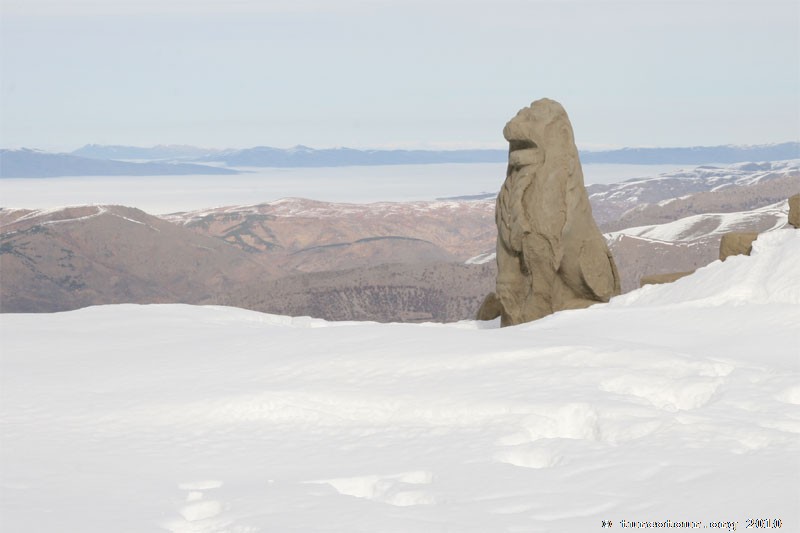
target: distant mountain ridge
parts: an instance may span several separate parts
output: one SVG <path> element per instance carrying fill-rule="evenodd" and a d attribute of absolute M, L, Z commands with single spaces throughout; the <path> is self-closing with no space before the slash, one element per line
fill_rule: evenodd
<path fill-rule="evenodd" d="M 728 145 L 707 147 L 669 148 L 626 148 L 617 150 L 593 152 L 589 151 L 584 151 L 580 153 L 582 163 L 648 164 L 659 164 L 698 165 L 711 163 L 726 164 L 745 162 L 755 162 L 784 160 L 800 158 L 800 142 L 788 142 L 777 144 L 742 146 Z"/>
<path fill-rule="evenodd" d="M 0 150 L 0 178 L 31 178 L 71 176 L 221 175 L 238 173 L 237 167 L 268 167 L 291 168 L 461 163 L 504 163 L 507 159 L 507 151 L 495 149 L 443 150 L 363 150 L 347 148 L 316 149 L 300 145 L 287 149 L 262 146 L 244 149 L 213 149 L 182 145 L 161 145 L 150 147 L 91 144 L 69 153 L 52 153 L 28 148 Z M 772 145 L 669 148 L 635 148 L 598 152 L 580 152 L 582 163 L 649 164 L 684 164 L 691 165 L 800 159 L 800 141 Z"/>
<path fill-rule="evenodd" d="M 180 145 L 162 145 L 150 147 L 87 145 L 73 152 L 74 155 L 99 159 L 105 159 L 213 162 L 235 167 L 314 167 L 460 163 L 501 163 L 507 161 L 507 149 L 419 150 L 404 150 L 336 148 L 316 149 L 301 145 L 286 149 L 263 146 L 241 149 L 211 149 Z M 628 148 L 606 151 L 580 151 L 582 163 L 645 164 L 681 164 L 694 165 L 718 163 L 723 164 L 758 161 L 773 161 L 800 158 L 800 142 L 788 142 L 778 144 L 743 146 L 679 147 L 657 148 Z"/>
<path fill-rule="evenodd" d="M 503 162 L 507 157 L 507 151 L 492 149 L 451 150 L 363 150 L 343 147 L 339 148 L 317 149 L 301 145 L 286 149 L 263 146 L 241 149 L 209 149 L 180 145 L 162 145 L 150 147 L 87 145 L 72 152 L 73 155 L 98 159 L 182 161 L 223 163 L 228 166 L 237 167 L 321 167 L 456 163 L 472 163 Z"/>
<path fill-rule="evenodd" d="M 70 154 L 52 153 L 23 148 L 14 150 L 0 149 L 0 178 L 41 178 L 71 176 L 139 176 L 162 175 L 224 175 L 239 174 L 236 170 L 199 164 L 164 162 L 143 162 L 139 163 L 104 159 L 91 159 Z"/>
<path fill-rule="evenodd" d="M 150 147 L 142 147 L 119 145 L 89 144 L 71 152 L 72 155 L 94 159 L 106 159 L 130 161 L 190 160 L 206 157 L 214 153 L 224 152 L 226 150 L 209 149 L 187 145 L 158 145 Z"/>

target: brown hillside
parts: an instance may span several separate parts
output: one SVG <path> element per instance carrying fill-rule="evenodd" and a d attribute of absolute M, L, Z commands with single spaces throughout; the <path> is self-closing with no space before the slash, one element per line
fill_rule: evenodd
<path fill-rule="evenodd" d="M 258 252 L 293 253 L 313 247 L 361 242 L 378 237 L 401 237 L 425 241 L 449 254 L 458 261 L 463 261 L 494 245 L 496 234 L 494 222 L 494 200 L 470 201 L 388 202 L 368 204 L 343 204 L 292 198 L 251 206 L 238 206 L 167 215 L 166 219 L 201 234 L 218 237 L 245 250 Z"/>
<path fill-rule="evenodd" d="M 200 235 L 136 209 L 118 206 L 83 206 L 83 207 L 41 211 L 25 210 L 2 210 L 2 220 L 7 221 L 0 229 L 0 311 L 35 312 L 64 310 L 102 303 L 199 302 L 237 280 L 278 276 L 281 272 L 258 258 L 215 238 Z"/>

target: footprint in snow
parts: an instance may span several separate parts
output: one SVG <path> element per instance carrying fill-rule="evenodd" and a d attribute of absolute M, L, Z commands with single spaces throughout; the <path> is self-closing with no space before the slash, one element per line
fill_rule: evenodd
<path fill-rule="evenodd" d="M 223 531 L 233 531 L 224 524 L 215 519 L 225 510 L 225 506 L 218 500 L 206 498 L 205 491 L 217 489 L 223 485 L 222 481 L 210 480 L 180 483 L 177 488 L 186 492 L 183 503 L 177 511 L 181 518 L 173 519 L 162 525 L 165 529 L 174 533 L 215 533 Z M 234 531 L 256 531 L 251 529 L 243 529 L 239 528 Z"/>
<path fill-rule="evenodd" d="M 331 486 L 339 494 L 372 500 L 400 507 L 420 505 L 430 505 L 436 503 L 435 496 L 425 487 L 433 482 L 433 474 L 428 471 L 411 471 L 389 475 L 365 475 L 353 477 L 308 481 L 309 484 L 323 484 Z"/>

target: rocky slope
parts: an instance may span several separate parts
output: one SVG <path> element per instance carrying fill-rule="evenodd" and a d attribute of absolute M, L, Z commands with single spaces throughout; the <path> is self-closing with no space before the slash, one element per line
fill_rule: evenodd
<path fill-rule="evenodd" d="M 260 257 L 249 254 L 216 238 L 197 234 L 136 209 L 118 206 L 84 206 L 50 210 L 0 210 L 0 310 L 7 312 L 48 312 L 72 309 L 100 303 L 210 302 L 227 287 L 244 279 L 279 276 L 282 272 Z"/>
<path fill-rule="evenodd" d="M 229 304 L 265 312 L 295 316 L 307 315 L 332 320 L 350 320 L 418 322 L 428 321 L 451 322 L 474 317 L 483 297 L 494 288 L 495 264 L 473 265 L 437 262 L 421 264 L 388 264 L 350 269 L 298 274 L 262 283 L 251 283 L 241 289 L 231 291 L 221 303 Z"/>
<path fill-rule="evenodd" d="M 605 231 L 614 231 L 637 226 L 666 223 L 692 215 L 706 213 L 727 213 L 748 211 L 781 202 L 791 195 L 800 192 L 800 173 L 787 175 L 748 185 L 733 185 L 713 190 L 666 200 L 657 203 L 640 205 L 631 209 L 615 220 L 609 221 L 602 226 Z"/>
<path fill-rule="evenodd" d="M 344 267 L 369 266 L 393 261 L 412 262 L 422 259 L 463 261 L 495 245 L 494 199 L 474 201 L 386 202 L 367 204 L 330 203 L 296 198 L 291 198 L 250 206 L 235 206 L 166 215 L 165 219 L 201 234 L 218 237 L 244 250 L 255 252 L 268 252 L 280 257 L 297 253 L 309 258 L 324 247 L 334 256 L 340 256 L 344 248 L 351 250 L 350 262 L 343 262 Z M 330 268 L 304 267 L 296 256 L 288 262 L 301 270 L 326 270 Z M 386 252 L 378 253 L 375 247 L 382 247 Z"/>

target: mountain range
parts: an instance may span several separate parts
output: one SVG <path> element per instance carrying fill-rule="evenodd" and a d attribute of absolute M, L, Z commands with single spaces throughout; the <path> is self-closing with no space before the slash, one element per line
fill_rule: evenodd
<path fill-rule="evenodd" d="M 210 149 L 181 145 L 160 145 L 148 148 L 116 145 L 100 145 L 92 144 L 72 151 L 72 155 L 100 159 L 145 160 L 167 160 L 223 163 L 233 167 L 310 167 L 413 164 L 506 162 L 508 153 L 507 149 L 415 150 L 383 149 L 355 149 L 346 147 L 317 149 L 302 145 L 286 149 L 263 146 L 240 149 Z M 730 145 L 714 146 L 635 148 L 600 151 L 580 151 L 582 163 L 647 164 L 678 164 L 695 165 L 711 163 L 724 164 L 752 161 L 772 161 L 800 158 L 800 142 L 787 142 L 778 144 L 743 146 Z"/>
<path fill-rule="evenodd" d="M 239 174 L 236 170 L 208 165 L 172 162 L 135 162 L 106 159 L 93 159 L 71 154 L 51 153 L 23 148 L 11 150 L 6 149 L 0 150 L 0 178 L 41 178 L 67 176 L 139 176 L 162 175 L 224 175 Z"/>
<path fill-rule="evenodd" d="M 291 198 L 257 205 L 214 208 L 155 217 L 137 209 L 119 206 L 83 206 L 45 210 L 0 209 L 0 312 L 49 312 L 105 303 L 153 303 L 174 302 L 230 305 L 268 312 L 342 320 L 418 321 L 453 321 L 472 317 L 483 296 L 494 289 L 495 266 L 493 256 L 495 244 L 494 199 L 346 204 Z M 786 224 L 786 197 L 800 192 L 800 161 L 696 169 L 611 185 L 590 187 L 590 200 L 617 262 L 625 292 L 637 287 L 643 275 L 692 270 L 716 260 L 721 232 L 733 230 L 766 231 Z"/>
<path fill-rule="evenodd" d="M 582 151 L 580 155 L 582 163 L 649 164 L 701 165 L 709 163 L 727 164 L 751 161 L 774 161 L 800 158 L 800 142 L 787 142 L 775 144 L 742 146 L 733 145 L 713 146 L 679 147 L 625 148 L 616 150 L 602 151 Z"/>
<path fill-rule="evenodd" d="M 300 145 L 288 149 L 260 146 L 243 149 L 211 149 L 182 145 L 161 145 L 150 147 L 91 144 L 67 154 L 58 154 L 28 149 L 0 150 L 0 177 L 51 177 L 71 175 L 107 175 L 233 174 L 241 167 L 321 167 L 460 163 L 501 163 L 507 161 L 507 149 L 429 150 L 368 150 L 348 148 L 316 149 Z M 800 158 L 800 141 L 769 145 L 666 148 L 630 148 L 606 151 L 580 151 L 582 163 L 651 164 L 724 164 L 755 161 L 774 161 Z"/>

